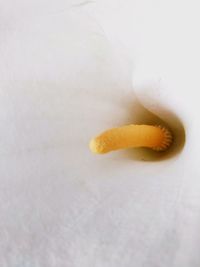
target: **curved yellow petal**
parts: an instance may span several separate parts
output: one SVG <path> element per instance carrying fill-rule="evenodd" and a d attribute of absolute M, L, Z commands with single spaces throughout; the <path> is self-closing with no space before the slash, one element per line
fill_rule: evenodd
<path fill-rule="evenodd" d="M 120 149 L 139 147 L 144 147 L 151 148 L 158 151 L 163 151 L 167 149 L 171 145 L 172 141 L 172 135 L 170 131 L 164 127 L 159 126 L 145 125 L 128 125 L 126 126 L 110 129 L 104 132 L 95 138 L 91 140 L 90 144 L 90 148 L 93 153 L 101 154 Z"/>

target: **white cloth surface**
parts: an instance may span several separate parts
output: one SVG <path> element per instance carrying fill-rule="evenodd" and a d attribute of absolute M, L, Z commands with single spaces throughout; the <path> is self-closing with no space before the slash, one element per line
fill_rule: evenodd
<path fill-rule="evenodd" d="M 199 104 L 199 26 L 198 1 L 160 0 L 100 0 L 96 1 L 54 0 L 0 0 L 0 148 L 0 267 L 7 267 L 152 267 L 200 267 L 200 179 L 199 156 L 200 143 Z M 168 121 L 168 116 L 160 111 L 158 105 L 168 109 L 181 119 L 187 134 L 185 147 L 179 154 L 162 161 L 149 161 L 135 160 L 128 151 L 121 151 L 102 156 L 92 155 L 88 148 L 89 139 L 107 128 L 132 122 L 136 111 L 134 106 L 135 94 L 146 108 Z"/>

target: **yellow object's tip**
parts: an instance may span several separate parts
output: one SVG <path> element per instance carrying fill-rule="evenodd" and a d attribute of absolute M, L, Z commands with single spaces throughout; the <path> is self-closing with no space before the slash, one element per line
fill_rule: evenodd
<path fill-rule="evenodd" d="M 166 151 L 171 145 L 173 141 L 173 137 L 171 131 L 166 128 L 167 127 L 161 126 L 156 126 L 161 129 L 164 135 L 163 140 L 161 145 L 157 147 L 154 147 L 153 150 L 158 151 Z"/>
<path fill-rule="evenodd" d="M 105 147 L 102 141 L 97 138 L 95 138 L 91 140 L 89 144 L 89 147 L 92 152 L 96 154 L 101 154 L 105 153 L 104 150 Z"/>

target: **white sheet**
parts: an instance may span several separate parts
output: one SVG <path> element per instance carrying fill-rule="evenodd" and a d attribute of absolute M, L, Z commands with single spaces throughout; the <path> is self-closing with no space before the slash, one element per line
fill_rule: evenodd
<path fill-rule="evenodd" d="M 198 267 L 200 263 L 200 237 L 199 233 L 200 215 L 200 207 L 199 132 L 199 63 L 197 1 L 140 1 L 81 1 L 13 0 L 0 0 L 0 148 L 0 266 L 5 267 L 63 267 L 78 267 L 83 266 L 102 267 L 156 267 Z M 143 107 L 137 108 L 135 95 L 139 98 L 143 105 L 172 124 L 174 119 L 161 109 L 159 105 L 179 117 L 185 127 L 187 135 L 186 145 L 182 152 L 161 161 L 143 161 L 144 151 L 136 157 L 130 151 L 121 151 L 103 156 L 93 156 L 88 148 L 89 139 L 107 128 L 140 120 L 140 110 L 145 111 Z M 151 120 L 151 115 L 146 114 L 146 118 Z"/>

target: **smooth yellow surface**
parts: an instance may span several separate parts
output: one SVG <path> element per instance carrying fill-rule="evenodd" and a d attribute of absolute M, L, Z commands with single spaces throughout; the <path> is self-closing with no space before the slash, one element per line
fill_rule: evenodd
<path fill-rule="evenodd" d="M 104 132 L 95 138 L 91 140 L 90 144 L 90 148 L 93 153 L 101 154 L 106 153 L 111 151 L 125 148 L 140 147 L 146 147 L 151 148 L 157 150 L 164 150 L 168 148 L 171 143 L 172 138 L 170 132 L 166 129 L 158 126 L 146 125 L 128 125 L 123 127 L 115 128 L 111 129 Z"/>

